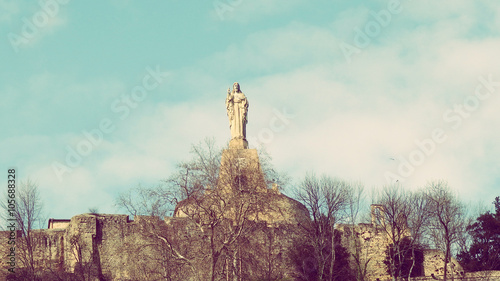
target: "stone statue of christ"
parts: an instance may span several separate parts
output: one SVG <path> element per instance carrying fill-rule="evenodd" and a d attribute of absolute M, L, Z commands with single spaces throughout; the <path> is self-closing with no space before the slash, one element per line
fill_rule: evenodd
<path fill-rule="evenodd" d="M 234 82 L 232 91 L 228 88 L 227 96 L 225 104 L 226 104 L 227 114 L 229 119 L 231 135 L 230 147 L 233 140 L 241 140 L 240 143 L 244 144 L 242 148 L 247 148 L 246 135 L 247 113 L 249 104 L 243 92 L 241 92 L 239 84 L 236 82 Z"/>

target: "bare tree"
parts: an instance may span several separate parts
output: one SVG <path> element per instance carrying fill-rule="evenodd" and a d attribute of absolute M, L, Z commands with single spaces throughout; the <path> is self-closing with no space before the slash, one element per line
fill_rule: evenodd
<path fill-rule="evenodd" d="M 416 265 L 417 259 L 416 252 L 418 248 L 426 244 L 427 227 L 430 215 L 427 197 L 425 195 L 423 191 L 418 191 L 414 192 L 410 195 L 411 211 L 407 217 L 407 225 L 411 232 L 412 236 L 410 242 L 411 259 L 412 263 L 408 272 L 407 280 L 409 280 Z"/>
<path fill-rule="evenodd" d="M 161 184 L 153 187 L 146 187 L 139 185 L 136 187 L 125 191 L 118 196 L 115 201 L 115 207 L 125 211 L 132 216 L 142 215 L 155 216 L 162 218 L 172 213 L 174 209 L 176 200 L 171 191 L 166 188 Z"/>
<path fill-rule="evenodd" d="M 390 185 L 383 188 L 381 192 L 380 197 L 377 201 L 381 208 L 381 212 L 373 212 L 377 223 L 386 234 L 390 241 L 390 247 L 391 251 L 388 251 L 388 269 L 389 273 L 393 278 L 393 280 L 402 275 L 401 270 L 402 265 L 399 261 L 404 254 L 403 252 L 402 243 L 404 239 L 410 236 L 409 230 L 407 224 L 407 218 L 411 211 L 410 207 L 409 197 L 401 185 Z"/>
<path fill-rule="evenodd" d="M 174 217 L 184 217 L 197 226 L 199 232 L 207 237 L 210 251 L 204 256 L 199 256 L 195 259 L 209 259 L 201 264 L 209 266 L 210 275 L 208 279 L 215 280 L 223 275 L 234 280 L 242 280 L 243 273 L 245 267 L 242 263 L 245 252 L 241 243 L 242 239 L 245 235 L 250 235 L 252 227 L 251 221 L 258 219 L 265 209 L 273 209 L 267 202 L 265 195 L 269 178 L 279 173 L 266 175 L 262 173 L 263 166 L 268 171 L 275 171 L 267 160 L 271 158 L 261 159 L 260 166 L 246 158 L 235 155 L 230 151 L 226 151 L 224 157 L 221 149 L 216 146 L 213 139 L 205 139 L 205 141 L 193 146 L 191 150 L 192 158 L 187 161 L 179 163 L 175 172 L 155 188 L 143 188 L 130 191 L 121 195 L 116 202 L 116 206 L 127 211 L 130 215 L 151 215 L 164 217 L 175 204 Z M 179 245 L 189 246 L 189 244 L 172 242 L 168 235 L 157 235 L 157 238 L 163 241 L 163 246 L 171 249 L 167 252 L 175 259 L 185 258 L 186 263 L 194 264 L 183 252 Z M 163 209 L 167 205 L 169 210 Z"/>
<path fill-rule="evenodd" d="M 78 231 L 70 237 L 69 241 L 71 246 L 71 252 L 76 263 L 75 264 L 73 281 L 75 279 L 78 281 L 90 281 L 100 277 L 101 273 L 100 262 L 96 256 L 95 252 L 96 244 L 95 239 L 89 237 L 82 233 Z"/>
<path fill-rule="evenodd" d="M 448 264 L 451 259 L 451 252 L 454 245 L 460 237 L 462 232 L 465 231 L 465 225 L 462 217 L 465 211 L 465 207 L 451 191 L 449 185 L 444 181 L 435 181 L 428 183 L 426 193 L 428 202 L 429 210 L 431 213 L 429 224 L 430 230 L 430 234 L 436 248 L 443 250 L 445 255 L 444 262 L 444 280 L 446 281 L 448 277 Z M 453 278 L 453 271 L 452 273 L 452 280 Z"/>
<path fill-rule="evenodd" d="M 271 188 L 275 185 L 282 189 L 286 188 L 286 186 L 290 183 L 291 179 L 287 173 L 278 171 L 275 168 L 272 164 L 272 157 L 267 151 L 264 146 L 258 147 L 258 153 L 261 165 L 261 168 L 264 175 L 267 186 Z"/>
<path fill-rule="evenodd" d="M 362 206 L 364 203 L 364 187 L 360 182 L 352 184 L 352 188 L 349 190 L 349 194 L 347 203 L 346 214 L 347 221 L 352 227 L 348 232 L 349 239 L 348 240 L 351 256 L 355 270 L 355 276 L 357 280 L 362 281 L 366 280 L 368 265 L 370 263 L 371 259 L 368 254 L 367 248 L 366 246 L 364 251 L 359 239 L 356 237 L 355 226 L 359 219 L 361 215 L 362 211 Z"/>
<path fill-rule="evenodd" d="M 211 171 L 199 172 L 200 178 L 194 177 L 184 183 L 188 184 L 180 190 L 187 190 L 191 187 L 201 182 L 200 186 L 210 186 L 204 190 L 198 190 L 177 205 L 176 215 L 187 217 L 198 225 L 200 229 L 209 235 L 210 261 L 210 279 L 214 280 L 222 275 L 233 280 L 241 280 L 243 266 L 240 263 L 242 252 L 239 242 L 243 236 L 251 231 L 251 221 L 255 219 L 268 208 L 262 189 L 266 189 L 265 181 L 259 167 L 254 163 L 246 163 L 240 162 L 240 158 L 228 151 L 223 157 L 220 170 L 217 178 L 213 177 L 211 182 Z M 203 168 L 204 155 L 195 150 Z M 218 263 L 228 259 L 233 262 Z"/>
<path fill-rule="evenodd" d="M 343 220 L 348 206 L 351 187 L 349 183 L 345 181 L 324 175 L 319 178 L 310 173 L 305 176 L 296 193 L 296 198 L 307 207 L 311 216 L 311 222 L 302 226 L 308 238 L 308 242 L 313 248 L 318 267 L 318 280 L 335 280 L 336 251 L 339 246 L 338 239 L 335 239 L 335 225 Z"/>
<path fill-rule="evenodd" d="M 3 199 L 0 205 L 5 211 L 4 214 L 8 214 L 9 218 L 14 218 L 16 222 L 16 228 L 21 238 L 16 243 L 16 247 L 20 264 L 26 271 L 27 276 L 30 280 L 34 280 L 37 266 L 39 262 L 36 258 L 36 251 L 38 245 L 34 229 L 40 228 L 44 220 L 43 213 L 43 204 L 39 192 L 38 185 L 29 179 L 20 182 L 16 189 L 14 212 L 4 203 L 8 201 Z"/>
<path fill-rule="evenodd" d="M 416 255 L 415 251 L 422 239 L 424 228 L 428 217 L 425 197 L 419 192 L 411 192 L 404 189 L 402 185 L 396 184 L 383 187 L 376 201 L 381 209 L 381 212 L 374 212 L 375 220 L 390 240 L 390 245 L 387 254 L 388 271 L 395 281 L 398 277 L 406 276 L 409 279 L 416 264 Z M 407 265 L 407 261 L 412 261 L 411 265 Z"/>
<path fill-rule="evenodd" d="M 131 265 L 130 269 L 131 277 L 138 280 L 185 280 L 188 274 L 191 273 L 195 280 L 202 280 L 198 274 L 199 268 L 196 267 L 197 259 L 201 259 L 205 254 L 200 248 L 192 245 L 201 243 L 200 237 L 196 235 L 196 231 L 191 231 L 191 227 L 181 227 L 176 229 L 174 225 L 169 225 L 161 224 L 157 217 L 142 217 L 140 221 L 141 229 L 139 234 L 142 239 L 131 239 L 126 241 L 123 246 L 123 250 L 130 252 L 128 258 Z"/>

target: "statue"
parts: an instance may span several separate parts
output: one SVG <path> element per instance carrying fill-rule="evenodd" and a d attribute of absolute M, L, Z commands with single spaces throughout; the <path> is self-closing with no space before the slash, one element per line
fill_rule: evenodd
<path fill-rule="evenodd" d="M 226 104 L 227 114 L 229 119 L 231 135 L 230 148 L 245 149 L 249 146 L 246 140 L 246 132 L 247 116 L 248 108 L 249 104 L 243 92 L 241 92 L 239 84 L 236 81 L 233 85 L 233 90 L 228 89 L 227 96 L 225 104 Z"/>

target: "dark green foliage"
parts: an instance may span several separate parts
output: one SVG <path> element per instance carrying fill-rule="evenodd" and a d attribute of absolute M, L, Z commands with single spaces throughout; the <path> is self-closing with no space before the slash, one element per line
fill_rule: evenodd
<path fill-rule="evenodd" d="M 297 245 L 291 252 L 290 256 L 297 270 L 302 275 L 297 276 L 295 280 L 314 281 L 332 280 L 341 281 L 346 281 L 355 280 L 352 270 L 349 265 L 349 254 L 346 248 L 342 247 L 340 244 L 341 233 L 335 230 L 335 257 L 334 268 L 332 278 L 326 270 L 324 273 L 323 279 L 320 280 L 318 274 L 318 260 L 313 246 L 303 240 L 301 241 L 296 241 Z M 330 256 L 329 247 L 324 247 L 324 256 Z M 330 263 L 331 259 L 329 258 L 326 263 Z"/>
<path fill-rule="evenodd" d="M 355 280 L 355 278 L 353 274 L 353 272 L 349 265 L 349 254 L 346 248 L 342 247 L 342 246 L 338 244 L 335 246 L 336 260 L 334 268 L 334 278 L 332 279 L 328 279 L 330 277 L 328 276 L 327 276 L 327 280 L 337 280 L 339 281 L 344 280 Z M 340 234 L 339 236 L 338 234 L 339 238 L 340 240 Z"/>
<path fill-rule="evenodd" d="M 496 197 L 493 203 L 495 206 L 495 213 L 487 212 L 479 216 L 473 224 L 467 226 L 467 230 L 472 238 L 472 243 L 468 249 L 459 253 L 458 259 L 466 271 L 496 270 L 500 270 L 500 197 Z"/>
<path fill-rule="evenodd" d="M 394 277 L 407 277 L 411 271 L 411 277 L 417 277 L 423 275 L 423 252 L 420 248 L 413 244 L 410 238 L 404 238 L 401 242 L 398 249 L 392 244 L 387 247 L 386 254 L 386 259 L 383 261 L 387 268 L 387 273 Z M 394 268 L 391 268 L 391 259 L 393 262 Z"/>
<path fill-rule="evenodd" d="M 290 255 L 295 266 L 298 272 L 300 272 L 301 276 L 297 277 L 297 280 L 317 280 L 318 276 L 317 267 L 317 262 L 314 256 L 314 250 L 312 246 L 308 245 L 302 241 L 296 244 L 298 245 L 292 250 Z"/>

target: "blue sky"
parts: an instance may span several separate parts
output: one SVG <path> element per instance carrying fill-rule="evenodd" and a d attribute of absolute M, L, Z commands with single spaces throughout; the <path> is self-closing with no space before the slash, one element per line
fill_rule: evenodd
<path fill-rule="evenodd" d="M 228 141 L 229 131 L 224 102 L 227 88 L 237 80 L 250 102 L 247 132 L 251 147 L 263 145 L 273 157 L 275 166 L 289 173 L 297 182 L 308 170 L 363 182 L 369 190 L 399 179 L 407 189 L 415 189 L 434 179 L 445 179 L 464 201 L 481 201 L 489 205 L 500 192 L 500 132 L 500 6 L 494 1 L 319 1 L 291 0 L 149 1 L 73 1 L 69 0 L 23 1 L 0 0 L 0 113 L 0 168 L 16 167 L 20 178 L 30 178 L 38 183 L 49 217 L 68 218 L 94 207 L 105 213 L 116 213 L 112 202 L 119 192 L 138 185 L 156 184 L 172 172 L 176 162 L 187 159 L 191 144 L 214 136 L 221 146 Z M 77 152 L 79 159 L 70 155 Z"/>

